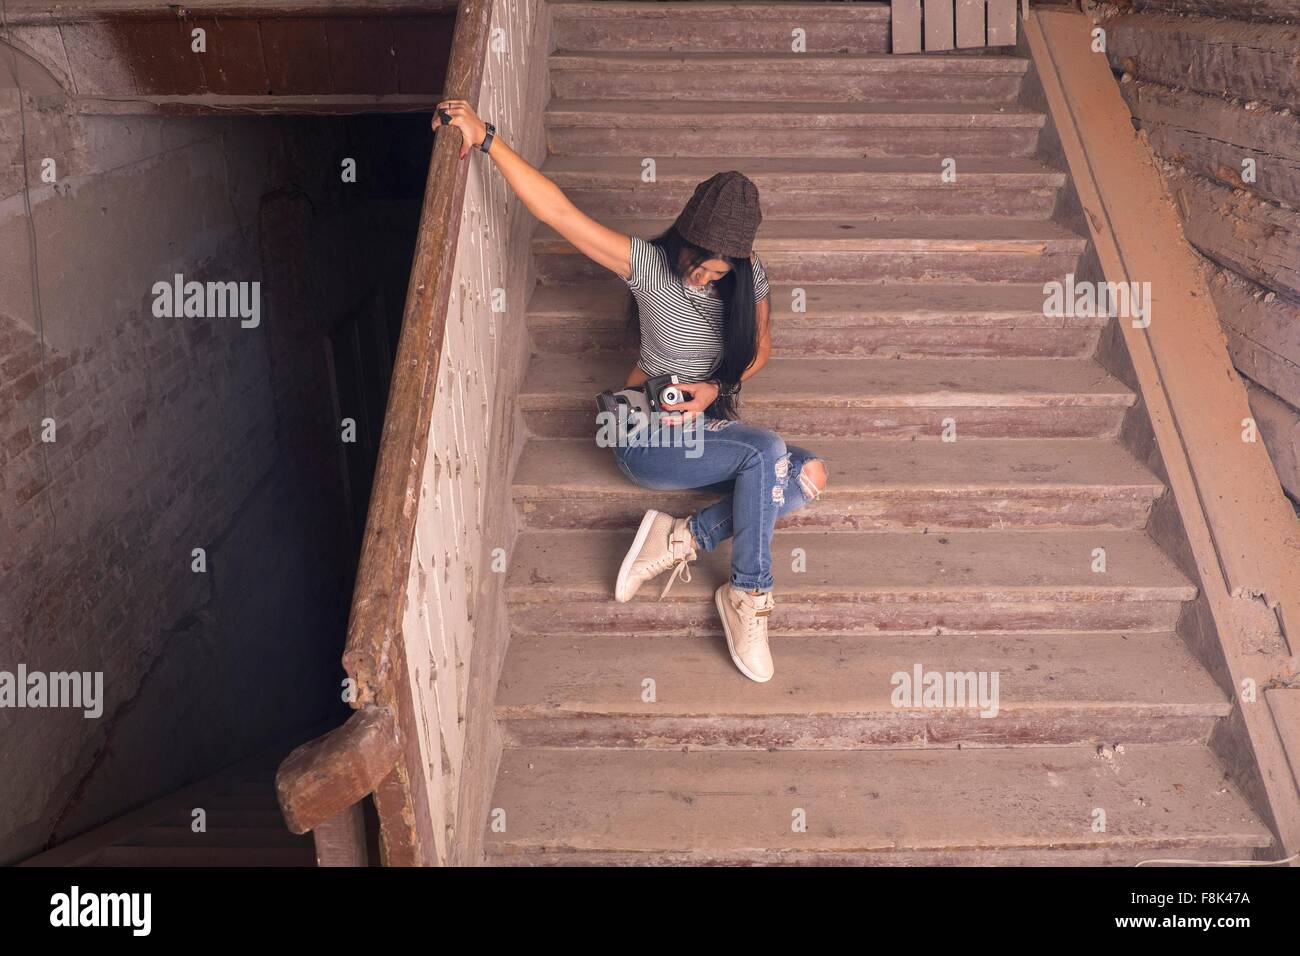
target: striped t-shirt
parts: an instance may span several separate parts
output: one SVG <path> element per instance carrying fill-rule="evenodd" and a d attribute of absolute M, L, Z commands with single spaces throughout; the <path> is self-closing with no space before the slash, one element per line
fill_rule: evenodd
<path fill-rule="evenodd" d="M 683 383 L 705 380 L 721 362 L 724 341 L 725 305 L 710 284 L 700 289 L 692 288 L 674 276 L 662 249 L 639 237 L 631 237 L 630 276 L 626 281 L 636 301 L 640 330 L 640 356 L 638 364 L 649 376 L 676 374 Z M 755 303 L 769 295 L 768 279 L 756 254 L 753 261 Z"/>

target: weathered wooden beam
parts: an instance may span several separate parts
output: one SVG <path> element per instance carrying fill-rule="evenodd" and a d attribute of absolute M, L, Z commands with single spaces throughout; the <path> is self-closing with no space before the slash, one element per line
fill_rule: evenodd
<path fill-rule="evenodd" d="M 1211 293 L 1218 311 L 1236 367 L 1248 377 L 1296 407 L 1300 407 L 1300 304 L 1248 282 L 1230 271 L 1220 270 L 1210 284 Z"/>
<path fill-rule="evenodd" d="M 1248 394 L 1251 408 L 1259 433 L 1259 437 L 1264 443 L 1274 464 L 1283 487 L 1293 499 L 1300 501 L 1300 411 L 1284 402 L 1271 392 L 1248 382 Z"/>
<path fill-rule="evenodd" d="M 1228 94 L 1281 107 L 1300 107 L 1300 26 L 1272 23 L 1251 24 L 1206 18 L 1184 18 L 1150 13 L 1106 19 L 1107 53 L 1113 68 L 1127 71 L 1137 78 L 1214 95 Z"/>
<path fill-rule="evenodd" d="M 1300 18 L 1300 12 L 1294 0 L 1132 0 L 1135 9 L 1142 12 L 1163 12 L 1181 14 L 1193 14 L 1254 20 L 1263 19 L 1290 20 Z"/>
<path fill-rule="evenodd" d="M 1144 82 L 1125 82 L 1120 87 L 1134 115 L 1147 133 L 1149 144 L 1158 155 L 1189 170 L 1235 188 L 1243 188 L 1263 198 L 1300 207 L 1300 116 L 1266 108 L 1247 110 L 1241 102 L 1179 90 Z M 1246 159 L 1254 160 L 1246 181 L 1247 173 Z"/>
<path fill-rule="evenodd" d="M 1173 171 L 1166 178 L 1172 195 L 1180 212 L 1186 237 L 1203 255 L 1270 289 L 1300 299 L 1300 257 L 1295 253 L 1300 247 L 1300 219 L 1293 212 L 1256 198 L 1240 190 L 1235 191 L 1195 174 Z"/>
<path fill-rule="evenodd" d="M 400 750 L 395 715 L 386 707 L 367 706 L 358 710 L 341 726 L 298 747 L 281 762 L 276 775 L 277 794 L 285 821 L 292 833 L 303 834 L 329 821 L 376 790 L 396 763 Z"/>

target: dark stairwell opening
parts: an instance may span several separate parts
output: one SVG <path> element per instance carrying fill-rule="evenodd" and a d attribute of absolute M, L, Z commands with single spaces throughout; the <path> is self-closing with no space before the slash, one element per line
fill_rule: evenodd
<path fill-rule="evenodd" d="M 0 671 L 102 673 L 102 714 L 93 718 L 70 708 L 0 708 L 0 863 L 26 859 L 267 748 L 290 747 L 347 715 L 340 658 L 433 138 L 426 113 L 336 116 L 102 116 L 26 108 L 26 180 L 16 94 L 2 105 L 6 143 L 0 226 L 0 579 Z M 158 283 L 173 286 L 181 282 L 257 284 L 258 317 L 160 314 Z M 55 158 L 57 180 L 40 182 L 41 161 Z M 46 421 L 55 422 L 54 441 L 42 440 Z"/>

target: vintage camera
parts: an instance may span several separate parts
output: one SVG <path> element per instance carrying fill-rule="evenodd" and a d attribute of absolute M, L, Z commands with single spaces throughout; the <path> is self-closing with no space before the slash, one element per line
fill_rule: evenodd
<path fill-rule="evenodd" d="M 644 386 L 649 400 L 651 411 L 660 411 L 663 404 L 678 404 L 686 400 L 686 395 L 676 375 L 669 374 L 651 377 L 647 378 Z"/>
<path fill-rule="evenodd" d="M 676 375 L 650 376 L 643 385 L 626 388 L 616 392 L 607 390 L 596 395 L 597 411 L 619 416 L 619 406 L 627 406 L 624 416 L 644 415 L 661 411 L 662 404 L 678 404 L 685 400 L 688 394 Z"/>

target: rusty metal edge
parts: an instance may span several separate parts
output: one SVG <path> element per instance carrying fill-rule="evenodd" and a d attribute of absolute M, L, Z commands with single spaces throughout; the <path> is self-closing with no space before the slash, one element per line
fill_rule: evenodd
<path fill-rule="evenodd" d="M 1121 319 L 1120 324 L 1211 612 L 1236 694 L 1235 713 L 1244 725 L 1267 807 L 1263 808 L 1281 844 L 1284 857 L 1300 851 L 1300 796 L 1281 740 L 1260 694 L 1259 704 L 1243 704 L 1239 692 L 1245 680 L 1265 672 L 1271 676 L 1296 674 L 1295 630 L 1287 634 L 1285 613 L 1294 621 L 1300 610 L 1300 589 L 1296 585 L 1296 567 L 1285 559 L 1295 546 L 1285 532 L 1254 513 L 1234 516 L 1222 505 L 1213 510 L 1206 499 L 1224 496 L 1224 475 L 1202 463 L 1191 444 L 1202 440 L 1215 449 L 1214 439 L 1192 409 L 1181 407 L 1179 397 L 1188 388 L 1221 392 L 1235 390 L 1230 407 L 1248 409 L 1244 388 L 1232 365 L 1222 335 L 1214 336 L 1190 320 L 1177 323 L 1178 347 L 1211 359 L 1221 374 L 1186 382 L 1189 372 L 1178 364 L 1159 360 L 1169 343 L 1157 342 L 1149 329 L 1138 329 Z M 1114 161 L 1101 156 L 1107 142 L 1128 163 L 1130 151 L 1143 156 L 1106 60 L 1097 53 L 1096 71 L 1077 55 L 1089 47 L 1090 20 L 1078 12 L 1032 10 L 1025 19 L 1025 34 L 1080 200 L 1086 212 L 1095 249 L 1109 281 L 1130 281 L 1123 251 L 1126 239 L 1112 218 L 1097 166 Z M 1233 469 L 1247 472 L 1255 490 L 1277 484 L 1277 513 L 1283 513 L 1282 491 L 1265 453 L 1260 452 Z M 1262 661 L 1245 654 L 1245 633 L 1271 625 L 1285 651 Z M 1160 196 L 1166 192 L 1149 155 L 1128 170 L 1128 185 L 1143 181 Z M 1205 285 L 1189 269 L 1199 308 L 1215 308 Z M 1248 578 L 1268 594 L 1263 604 L 1239 582 Z M 1067 53 L 1080 76 L 1067 77 L 1059 59 Z M 1077 111 L 1071 107 L 1071 97 L 1084 100 Z M 1176 242 L 1185 242 L 1174 219 Z M 1162 224 L 1145 222 L 1149 234 Z M 1096 101 L 1113 93 L 1113 102 Z"/>

